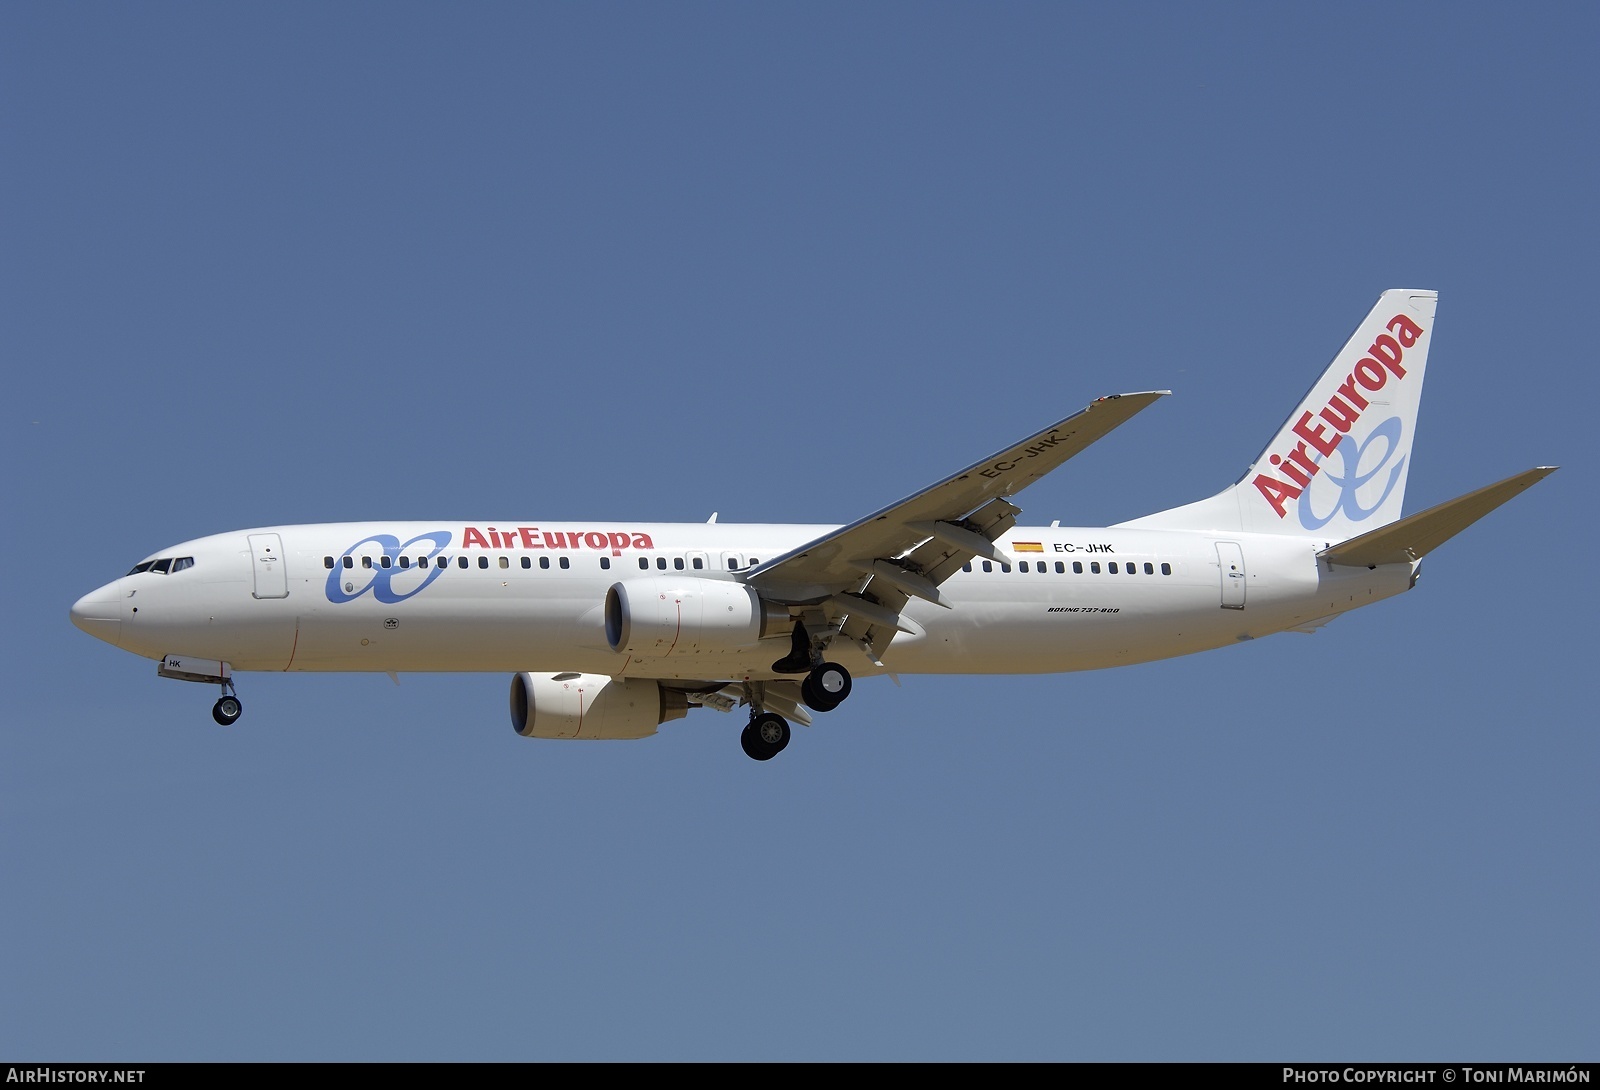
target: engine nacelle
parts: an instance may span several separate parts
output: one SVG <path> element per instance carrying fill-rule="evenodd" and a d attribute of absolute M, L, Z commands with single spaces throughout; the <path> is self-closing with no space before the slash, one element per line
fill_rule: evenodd
<path fill-rule="evenodd" d="M 689 702 L 683 693 L 663 688 L 657 681 L 631 678 L 617 679 L 605 675 L 566 673 L 551 676 L 524 673 L 513 676 L 510 693 L 510 710 L 513 727 L 523 737 L 561 739 L 634 739 L 654 735 L 660 723 L 686 716 Z"/>
<path fill-rule="evenodd" d="M 699 578 L 648 577 L 617 582 L 607 592 L 604 609 L 606 638 L 612 650 L 641 658 L 656 659 L 749 648 L 766 635 L 789 635 L 793 628 L 787 608 L 762 601 L 753 589 L 737 582 Z"/>

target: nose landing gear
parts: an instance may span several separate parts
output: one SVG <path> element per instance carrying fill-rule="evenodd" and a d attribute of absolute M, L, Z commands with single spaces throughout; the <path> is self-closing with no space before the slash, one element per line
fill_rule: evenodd
<path fill-rule="evenodd" d="M 229 726 L 236 722 L 242 714 L 242 704 L 237 695 L 231 680 L 224 680 L 222 684 L 222 695 L 213 706 L 212 713 L 215 722 L 223 726 Z"/>

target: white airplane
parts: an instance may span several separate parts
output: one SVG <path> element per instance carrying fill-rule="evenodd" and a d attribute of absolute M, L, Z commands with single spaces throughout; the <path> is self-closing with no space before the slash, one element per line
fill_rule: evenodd
<path fill-rule="evenodd" d="M 447 521 L 277 526 L 220 534 L 165 548 L 71 606 L 72 622 L 101 640 L 157 661 L 159 676 L 222 686 L 212 716 L 226 726 L 241 716 L 234 671 L 511 671 L 511 723 L 522 737 L 641 739 L 695 707 L 751 712 L 740 739 L 748 756 L 767 761 L 788 745 L 791 721 L 805 724 L 849 697 L 853 676 L 930 673 L 1005 674 L 1086 670 L 1179 656 L 1288 630 L 1303 631 L 1414 586 L 1424 554 L 1555 470 L 1540 466 L 1409 517 L 1400 517 L 1437 298 L 1433 291 L 1388 290 L 1238 483 L 1211 498 L 1106 528 L 1020 527 L 1011 497 L 1152 403 L 1166 391 L 1113 395 L 907 498 L 845 526 L 676 524 Z"/>

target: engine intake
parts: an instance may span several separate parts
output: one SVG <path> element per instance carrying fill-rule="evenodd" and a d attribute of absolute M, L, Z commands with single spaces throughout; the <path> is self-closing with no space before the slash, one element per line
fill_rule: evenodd
<path fill-rule="evenodd" d="M 661 723 L 686 716 L 689 702 L 683 693 L 664 688 L 658 681 L 632 678 L 618 679 L 604 675 L 567 673 L 550 675 L 514 674 L 510 691 L 510 711 L 513 728 L 523 737 L 562 739 L 632 739 L 653 736 Z"/>
<path fill-rule="evenodd" d="M 724 652 L 751 647 L 768 635 L 788 636 L 792 626 L 787 608 L 762 601 L 751 587 L 736 582 L 698 578 L 649 577 L 618 582 L 607 591 L 604 610 L 606 639 L 612 651 L 652 659 Z"/>

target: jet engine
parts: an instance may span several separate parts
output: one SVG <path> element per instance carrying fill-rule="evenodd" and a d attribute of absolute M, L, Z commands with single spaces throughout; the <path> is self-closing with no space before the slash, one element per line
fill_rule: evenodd
<path fill-rule="evenodd" d="M 698 578 L 647 577 L 615 583 L 607 592 L 604 609 L 606 638 L 613 651 L 650 659 L 729 651 L 749 647 L 768 635 L 789 637 L 793 623 L 786 607 L 762 601 L 752 588 L 736 582 Z"/>
<path fill-rule="evenodd" d="M 654 735 L 660 723 L 687 715 L 688 703 L 683 693 L 663 688 L 658 681 L 632 678 L 618 679 L 604 675 L 568 673 L 553 675 L 523 673 L 513 676 L 510 692 L 510 710 L 513 727 L 520 736 L 533 738 L 632 739 Z"/>

